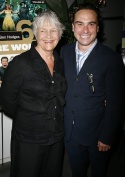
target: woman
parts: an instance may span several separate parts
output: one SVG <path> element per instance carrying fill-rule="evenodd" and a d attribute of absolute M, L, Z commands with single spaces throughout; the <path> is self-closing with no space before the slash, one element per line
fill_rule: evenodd
<path fill-rule="evenodd" d="M 63 107 L 65 103 L 64 97 L 66 89 L 66 84 L 65 79 L 63 73 L 63 64 L 57 53 L 53 50 L 56 46 L 60 39 L 64 28 L 62 24 L 59 21 L 55 13 L 51 11 L 46 11 L 37 17 L 33 23 L 33 31 L 37 41 L 37 46 L 32 46 L 30 50 L 23 53 L 13 59 L 10 63 L 9 67 L 7 68 L 2 86 L 2 106 L 4 111 L 13 117 L 13 123 L 11 145 L 11 177 L 61 177 L 62 162 L 63 156 L 63 138 L 64 134 L 63 125 Z"/>
<path fill-rule="evenodd" d="M 1 12 L 0 13 L 1 14 L 5 13 L 5 17 L 3 21 L 2 28 L 2 30 L 7 31 L 14 31 L 15 29 L 15 25 L 13 20 L 11 16 L 12 13 L 14 13 L 11 8 L 9 4 L 6 4 L 5 8 L 6 9 Z"/>

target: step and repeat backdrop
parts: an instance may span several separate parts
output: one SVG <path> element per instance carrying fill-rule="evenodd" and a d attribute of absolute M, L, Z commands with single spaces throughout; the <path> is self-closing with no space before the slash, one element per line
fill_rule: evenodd
<path fill-rule="evenodd" d="M 15 55 L 17 55 L 29 49 L 30 49 L 32 41 L 35 40 L 32 31 L 32 22 L 35 17 L 41 12 L 46 10 L 46 6 L 45 1 L 39 0 L 29 0 L 25 1 L 11 0 L 10 1 L 0 0 L 0 58 L 2 58 L 4 56 L 8 57 L 8 60 L 11 61 Z"/>
<path fill-rule="evenodd" d="M 32 22 L 35 17 L 41 12 L 47 10 L 46 5 L 44 1 L 40 0 L 30 0 L 24 1 L 12 0 L 8 1 L 4 0 L 0 0 L 0 86 L 2 81 L 1 72 L 1 71 L 6 62 L 1 62 L 1 59 L 4 58 L 4 61 L 7 56 L 9 62 L 15 58 L 13 57 L 31 48 L 31 43 L 35 40 L 34 36 L 32 32 Z M 0 164 L 10 161 L 10 144 L 11 134 L 12 124 L 12 120 L 3 113 L 2 108 L 0 111 Z"/>

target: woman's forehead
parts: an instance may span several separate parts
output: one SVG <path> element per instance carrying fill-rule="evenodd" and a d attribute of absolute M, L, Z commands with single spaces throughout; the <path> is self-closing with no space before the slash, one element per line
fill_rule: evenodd
<path fill-rule="evenodd" d="M 46 19 L 44 20 L 39 23 L 39 27 L 44 28 L 44 27 L 48 27 L 48 26 L 53 28 L 57 28 L 58 27 L 54 24 L 55 23 L 50 20 Z"/>

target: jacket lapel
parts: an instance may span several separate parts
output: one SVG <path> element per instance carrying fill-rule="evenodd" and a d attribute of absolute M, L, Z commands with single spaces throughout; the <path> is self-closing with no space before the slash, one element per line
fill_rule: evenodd
<path fill-rule="evenodd" d="M 97 43 L 95 47 L 94 47 L 92 51 L 87 58 L 84 63 L 79 73 L 79 75 L 83 74 L 83 73 L 87 72 L 87 70 L 93 66 L 94 64 L 95 66 L 95 64 L 98 59 L 97 55 L 99 48 L 99 43 Z"/>
<path fill-rule="evenodd" d="M 71 56 L 67 58 L 69 59 L 69 65 L 70 66 L 68 66 L 70 70 L 70 74 L 71 72 L 74 76 L 75 75 L 77 74 L 76 69 L 76 57 L 75 48 L 75 44 L 74 44 L 71 49 L 67 55 L 68 56 Z"/>

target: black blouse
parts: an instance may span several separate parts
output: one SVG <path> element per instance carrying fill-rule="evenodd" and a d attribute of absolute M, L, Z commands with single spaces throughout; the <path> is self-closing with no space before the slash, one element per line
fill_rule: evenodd
<path fill-rule="evenodd" d="M 5 73 L 4 78 L 1 89 L 2 89 L 1 93 L 2 105 L 4 111 L 9 114 L 13 118 L 13 122 L 12 137 L 24 142 L 45 144 L 47 145 L 52 144 L 60 140 L 64 136 L 63 119 L 63 108 L 65 104 L 64 98 L 66 90 L 66 82 L 64 77 L 63 66 L 63 62 L 54 50 L 54 69 L 53 76 L 51 75 L 48 67 L 44 60 L 41 57 L 34 47 L 30 47 L 32 48 L 28 51 L 23 53 L 17 56 L 10 62 L 8 67 Z"/>

